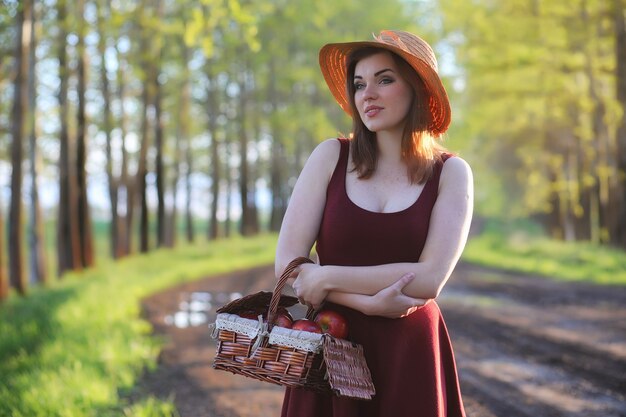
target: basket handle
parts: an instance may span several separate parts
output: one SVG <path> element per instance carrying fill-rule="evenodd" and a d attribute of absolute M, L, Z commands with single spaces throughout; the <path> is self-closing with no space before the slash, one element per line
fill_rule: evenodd
<path fill-rule="evenodd" d="M 287 266 L 277 282 L 270 301 L 268 313 L 268 330 L 273 327 L 273 322 L 281 297 L 283 288 L 287 280 L 295 269 L 304 264 L 309 263 L 314 263 L 312 260 L 306 257 L 298 257 L 291 261 Z M 313 315 L 314 309 L 309 306 L 306 316 L 308 318 Z"/>

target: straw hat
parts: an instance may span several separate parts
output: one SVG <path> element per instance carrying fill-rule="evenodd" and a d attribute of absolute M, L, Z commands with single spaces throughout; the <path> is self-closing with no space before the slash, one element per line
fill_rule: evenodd
<path fill-rule="evenodd" d="M 319 52 L 319 61 L 322 73 L 332 94 L 345 112 L 352 116 L 347 93 L 346 77 L 347 73 L 347 58 L 353 51 L 366 47 L 373 47 L 385 49 L 395 53 L 407 61 L 422 79 L 429 94 L 429 106 L 432 116 L 432 123 L 429 130 L 436 135 L 440 135 L 446 131 L 451 121 L 451 109 L 446 91 L 437 72 L 437 62 L 432 48 L 422 39 L 417 36 L 407 32 L 391 30 L 386 30 L 381 32 L 379 36 L 374 36 L 374 41 L 364 41 L 326 44 Z"/>

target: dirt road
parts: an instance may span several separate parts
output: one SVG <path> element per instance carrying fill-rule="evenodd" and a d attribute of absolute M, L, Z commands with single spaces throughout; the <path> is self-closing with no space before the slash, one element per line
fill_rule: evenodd
<path fill-rule="evenodd" d="M 439 303 L 449 329 L 455 350 L 466 410 L 469 417 L 626 417 L 626 288 L 562 282 L 486 269 L 461 263 L 440 297 Z M 209 278 L 174 288 L 144 300 L 145 317 L 152 322 L 158 335 L 162 335 L 166 341 L 158 371 L 144 376 L 140 390 L 165 398 L 173 397 L 181 417 L 278 417 L 282 398 L 282 388 L 211 369 L 214 345 L 207 328 L 207 322 L 213 321 L 215 305 L 222 305 L 229 297 L 273 288 L 273 268 L 266 267 L 225 276 Z"/>

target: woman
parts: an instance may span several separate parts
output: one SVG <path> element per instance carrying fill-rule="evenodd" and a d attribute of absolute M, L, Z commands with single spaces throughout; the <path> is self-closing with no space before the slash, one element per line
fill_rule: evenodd
<path fill-rule="evenodd" d="M 471 219 L 473 195 L 471 170 L 465 161 L 448 153 L 437 141 L 449 127 L 451 112 L 446 92 L 438 76 L 435 56 L 429 45 L 417 36 L 401 31 L 383 31 L 374 41 L 328 44 L 320 50 L 320 66 L 329 88 L 341 106 L 353 119 L 353 137 L 327 140 L 313 151 L 296 184 L 282 225 L 277 249 L 276 270 L 280 274 L 290 260 L 299 256 L 308 256 L 315 242 L 320 264 L 305 264 L 294 273 L 292 287 L 302 303 L 337 310 L 349 320 L 350 340 L 363 345 L 377 395 L 369 402 L 322 395 L 299 389 L 287 389 L 281 415 L 288 417 L 350 417 L 377 416 L 410 417 L 465 416 L 452 349 L 444 322 L 435 300 L 456 265 L 465 244 Z"/>

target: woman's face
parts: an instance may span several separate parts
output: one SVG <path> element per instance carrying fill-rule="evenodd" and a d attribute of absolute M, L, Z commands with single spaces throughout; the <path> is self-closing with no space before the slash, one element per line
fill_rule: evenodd
<path fill-rule="evenodd" d="M 402 78 L 394 60 L 389 52 L 383 51 L 363 58 L 356 64 L 353 81 L 355 89 L 354 97 L 355 103 L 362 121 L 369 130 L 376 133 L 387 132 L 401 135 L 413 96 L 413 91 L 410 85 Z"/>

